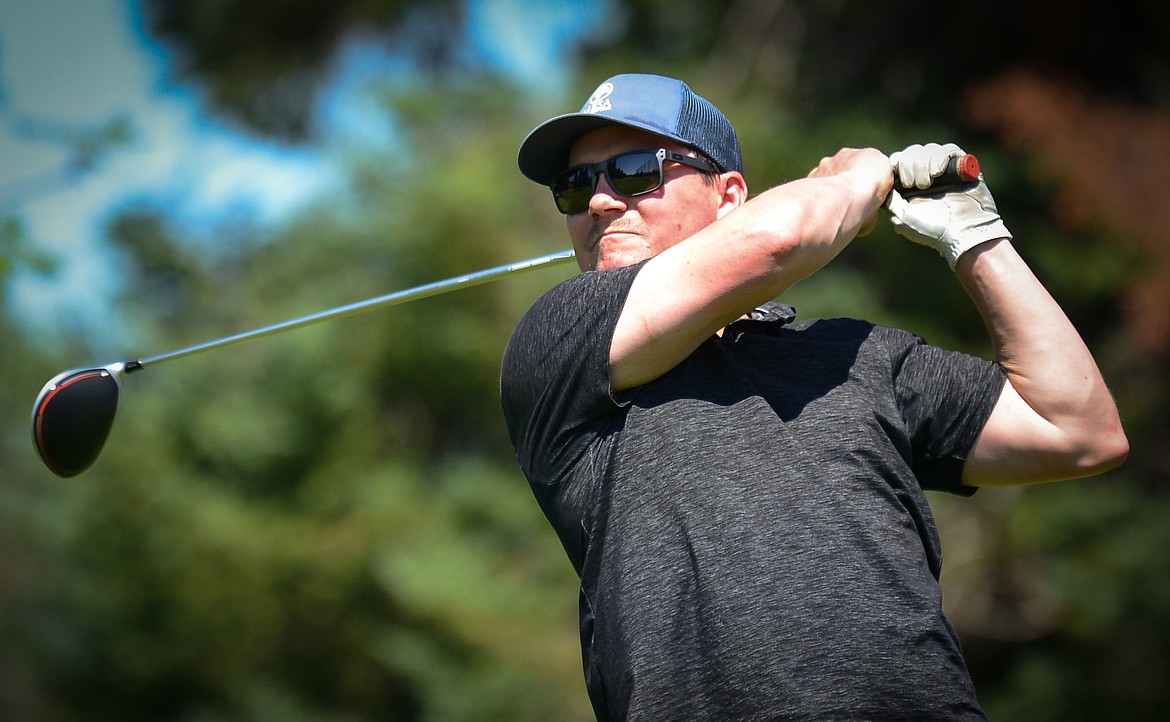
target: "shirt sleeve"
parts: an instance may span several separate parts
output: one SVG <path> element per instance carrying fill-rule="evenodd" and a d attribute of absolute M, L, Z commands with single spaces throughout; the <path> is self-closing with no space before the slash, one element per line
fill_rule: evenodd
<path fill-rule="evenodd" d="M 974 493 L 974 488 L 962 486 L 961 477 L 965 460 L 999 399 L 1006 377 L 1002 367 L 990 360 L 929 345 L 916 335 L 886 328 L 894 354 L 894 391 L 910 437 L 912 453 L 911 465 L 923 488 L 967 495 Z"/>
<path fill-rule="evenodd" d="M 608 271 L 583 273 L 555 286 L 538 300 L 519 322 L 505 349 L 501 371 L 501 400 L 508 429 L 521 468 L 532 484 L 554 484 L 565 478 L 587 453 L 592 433 L 608 423 L 620 407 L 611 394 L 608 365 L 608 356 L 614 330 L 633 280 L 643 264 Z"/>

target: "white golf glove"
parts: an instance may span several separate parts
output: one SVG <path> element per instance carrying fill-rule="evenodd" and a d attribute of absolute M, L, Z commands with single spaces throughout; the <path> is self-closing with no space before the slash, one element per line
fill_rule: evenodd
<path fill-rule="evenodd" d="M 997 239 L 1012 239 L 1011 235 L 999 215 L 993 198 L 980 173 L 977 186 L 965 191 L 952 191 L 934 195 L 905 198 L 898 191 L 904 188 L 927 188 L 945 169 L 950 158 L 963 155 L 964 151 L 954 144 L 941 145 L 932 143 L 925 145 L 913 145 L 889 156 L 895 175 L 894 187 L 886 203 L 895 231 L 912 241 L 935 249 L 946 259 L 953 271 L 960 256 L 975 246 Z"/>

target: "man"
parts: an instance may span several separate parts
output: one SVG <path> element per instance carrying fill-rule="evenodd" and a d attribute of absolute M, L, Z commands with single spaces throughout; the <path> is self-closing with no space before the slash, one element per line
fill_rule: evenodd
<path fill-rule="evenodd" d="M 845 149 L 822 161 L 808 176 L 748 199 L 738 142 L 727 117 L 679 81 L 658 76 L 619 75 L 600 85 L 580 112 L 552 118 L 531 132 L 519 152 L 522 173 L 550 188 L 567 224 L 582 273 L 545 293 L 519 324 L 503 357 L 501 401 L 520 464 L 581 578 L 580 623 L 587 689 L 599 719 L 983 719 L 954 631 L 942 614 L 939 585 L 941 548 L 923 489 L 969 494 L 979 486 L 1040 481 L 1095 474 L 1120 464 L 1129 450 L 1113 401 L 1088 350 L 1069 321 L 1020 259 L 983 180 L 951 193 L 906 199 L 894 187 L 928 187 L 958 147 L 919 145 L 888 158 L 878 151 Z M 986 320 L 997 353 L 996 363 L 932 347 L 909 333 L 848 319 L 795 323 L 793 309 L 768 302 L 827 263 L 871 223 L 885 203 L 899 233 L 940 250 Z"/>

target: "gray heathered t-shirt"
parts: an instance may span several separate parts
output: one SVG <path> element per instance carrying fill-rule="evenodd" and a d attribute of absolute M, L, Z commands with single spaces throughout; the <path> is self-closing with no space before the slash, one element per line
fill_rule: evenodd
<path fill-rule="evenodd" d="M 581 274 L 550 290 L 527 313 L 510 340 L 502 366 L 502 404 L 519 463 L 581 578 L 580 615 L 584 668 L 589 694 L 599 719 L 849 719 L 983 719 L 955 633 L 941 612 L 941 547 L 922 488 L 966 493 L 959 480 L 963 462 L 1003 388 L 1003 371 L 992 362 L 932 347 L 906 332 L 846 319 L 790 324 L 792 310 L 775 305 L 709 339 L 675 369 L 651 383 L 613 396 L 609 391 L 608 353 L 612 332 L 638 267 Z"/>

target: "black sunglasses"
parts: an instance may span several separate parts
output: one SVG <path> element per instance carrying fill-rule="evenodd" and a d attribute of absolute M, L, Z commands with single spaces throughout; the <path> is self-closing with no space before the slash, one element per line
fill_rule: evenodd
<path fill-rule="evenodd" d="M 557 209 L 563 214 L 570 215 L 586 210 L 595 191 L 601 173 L 605 174 L 610 187 L 621 196 L 633 197 L 653 192 L 662 186 L 664 181 L 663 162 L 669 160 L 703 171 L 717 173 L 718 169 L 707 161 L 660 148 L 656 150 L 640 150 L 620 154 L 595 164 L 577 166 L 564 171 L 553 180 L 551 187 Z"/>

